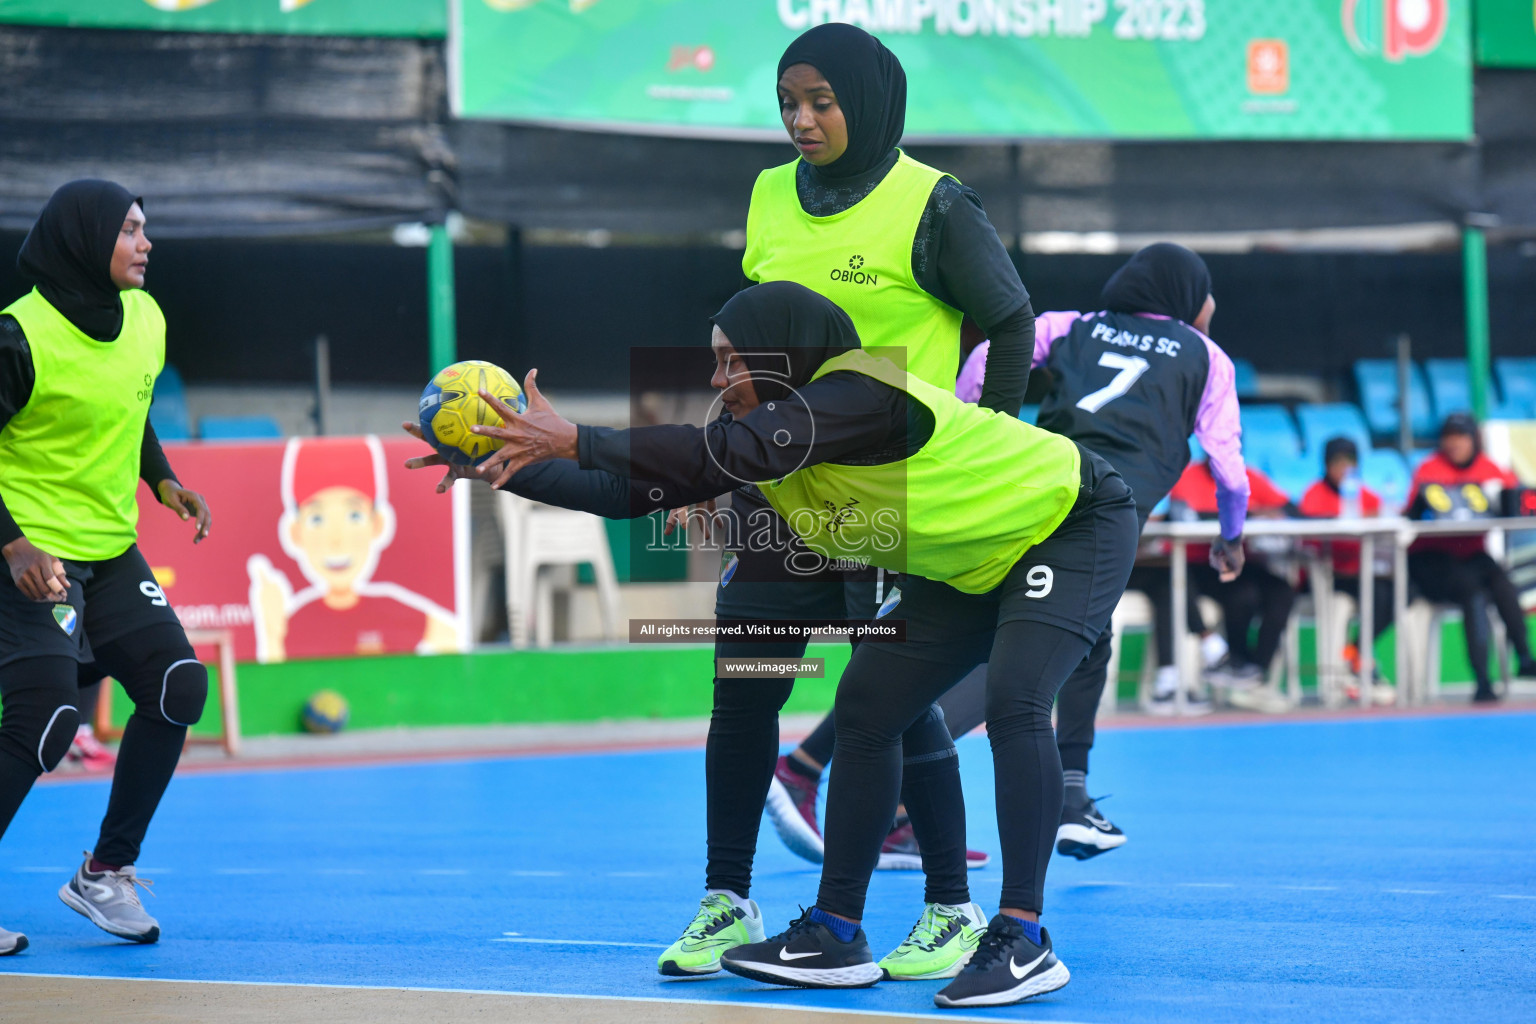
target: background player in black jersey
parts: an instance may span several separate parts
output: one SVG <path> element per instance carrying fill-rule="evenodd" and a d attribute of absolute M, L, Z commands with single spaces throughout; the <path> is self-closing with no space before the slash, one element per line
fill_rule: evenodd
<path fill-rule="evenodd" d="M 1142 527 L 1151 510 L 1177 482 L 1189 460 L 1188 437 L 1193 433 L 1209 455 L 1217 486 L 1221 539 L 1211 550 L 1210 564 L 1225 579 L 1235 578 L 1243 563 L 1241 536 L 1250 492 L 1240 447 L 1241 435 L 1232 361 L 1206 334 L 1215 309 L 1208 268 L 1197 254 L 1181 246 L 1162 242 L 1140 250 L 1109 279 L 1102 292 L 1103 312 L 1048 312 L 1037 316 L 1033 364 L 1049 369 L 1053 383 L 1041 406 L 1037 425 L 1072 438 L 1106 458 L 1131 486 Z M 1057 734 L 1066 790 L 1056 849 L 1082 860 L 1124 844 L 1125 834 L 1100 814 L 1086 787 L 1089 753 L 1094 741 L 1094 719 L 1109 673 L 1110 637 L 1107 630 L 1058 695 Z M 959 738 L 985 720 L 985 668 L 980 666 L 939 701 L 952 735 Z M 970 402 L 977 399 L 990 345 L 984 341 L 970 356 L 957 381 L 957 395 Z M 815 761 L 801 747 L 786 757 L 802 769 Z M 830 715 L 812 736 L 832 732 Z"/>

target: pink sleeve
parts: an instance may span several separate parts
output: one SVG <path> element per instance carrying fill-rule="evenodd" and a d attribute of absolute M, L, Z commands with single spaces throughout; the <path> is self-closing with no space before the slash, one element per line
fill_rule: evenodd
<path fill-rule="evenodd" d="M 1052 311 L 1037 315 L 1035 323 L 1035 344 L 1032 368 L 1044 365 L 1055 342 L 1068 333 L 1075 322 L 1083 318 L 1083 314 L 1076 311 Z"/>
<path fill-rule="evenodd" d="M 956 394 L 962 401 L 973 404 L 978 402 L 981 394 L 987 355 L 991 341 L 983 341 L 973 350 L 963 366 L 956 383 Z"/>
<path fill-rule="evenodd" d="M 1218 505 L 1222 507 L 1223 534 L 1230 538 L 1240 533 L 1245 519 L 1250 486 L 1242 453 L 1239 405 L 1235 390 L 1235 372 L 1231 359 L 1215 342 L 1201 334 L 1207 348 L 1209 364 L 1207 382 L 1198 408 L 1194 432 L 1196 438 L 1209 457 L 1209 465 L 1218 490 Z"/>
<path fill-rule="evenodd" d="M 1035 368 L 1044 365 L 1054 343 L 1068 332 L 1075 321 L 1082 318 L 1082 314 L 1075 311 L 1057 311 L 1038 314 L 1035 321 L 1035 341 L 1031 367 Z M 991 342 L 984 341 L 974 349 L 968 358 L 957 380 L 956 394 L 961 400 L 971 403 L 979 402 L 985 374 L 986 359 Z"/>

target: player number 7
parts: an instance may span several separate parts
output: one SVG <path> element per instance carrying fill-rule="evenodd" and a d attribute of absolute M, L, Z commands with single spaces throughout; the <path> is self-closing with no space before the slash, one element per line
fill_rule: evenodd
<path fill-rule="evenodd" d="M 1151 366 L 1147 360 L 1138 356 L 1128 356 L 1112 352 L 1103 352 L 1097 365 L 1115 369 L 1119 371 L 1108 385 L 1083 397 L 1076 403 L 1077 407 L 1091 413 L 1095 413 L 1108 403 L 1125 394 L 1139 377 Z"/>

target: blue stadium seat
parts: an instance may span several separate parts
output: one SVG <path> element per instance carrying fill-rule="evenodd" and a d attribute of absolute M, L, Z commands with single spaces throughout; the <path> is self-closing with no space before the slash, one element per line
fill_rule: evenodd
<path fill-rule="evenodd" d="M 1528 357 L 1523 358 L 1505 357 L 1495 361 L 1505 406 L 1513 413 L 1512 418 L 1536 418 L 1536 358 Z"/>
<path fill-rule="evenodd" d="M 1020 408 L 1019 418 L 1025 422 L 1035 426 L 1037 419 L 1040 409 L 1040 405 L 1025 405 Z"/>
<path fill-rule="evenodd" d="M 205 440 L 244 440 L 281 438 L 285 435 L 276 420 L 266 415 L 249 416 L 203 416 L 199 422 L 201 437 Z"/>
<path fill-rule="evenodd" d="M 1458 411 L 1471 411 L 1472 405 L 1469 377 L 1466 360 L 1450 359 L 1429 359 L 1425 364 L 1438 423 L 1451 413 Z M 1523 419 L 1530 413 L 1523 403 L 1505 404 L 1490 378 L 1485 384 L 1487 400 L 1487 419 Z"/>
<path fill-rule="evenodd" d="M 1357 360 L 1354 366 L 1354 375 L 1362 407 L 1370 430 L 1377 439 L 1395 439 L 1399 428 L 1397 363 L 1393 360 L 1381 359 Z M 1436 424 L 1421 368 L 1416 364 L 1410 364 L 1409 384 L 1410 424 L 1415 437 L 1428 437 L 1434 434 Z"/>
<path fill-rule="evenodd" d="M 1190 460 L 1192 463 L 1201 461 L 1206 458 L 1206 454 L 1196 437 L 1192 433 L 1188 440 L 1190 452 Z"/>
<path fill-rule="evenodd" d="M 1315 460 L 1307 456 L 1296 456 L 1289 459 L 1274 460 L 1266 473 L 1270 480 L 1294 502 L 1299 502 L 1311 485 L 1321 477 L 1321 471 Z"/>
<path fill-rule="evenodd" d="M 1266 472 L 1271 462 L 1292 459 L 1301 454 L 1300 441 L 1290 414 L 1283 407 L 1274 405 L 1245 405 L 1240 408 L 1244 461 Z"/>
<path fill-rule="evenodd" d="M 174 366 L 166 365 L 155 383 L 153 399 L 149 415 L 150 422 L 159 440 L 188 440 L 191 436 L 191 421 L 182 380 Z"/>
<path fill-rule="evenodd" d="M 1321 460 L 1324 446 L 1328 440 L 1340 436 L 1348 437 L 1355 441 L 1361 452 L 1371 450 L 1372 442 L 1365 420 L 1359 408 L 1353 404 L 1338 403 L 1298 406 L 1297 413 L 1304 449 L 1313 458 L 1316 472 L 1321 473 Z"/>
<path fill-rule="evenodd" d="M 1389 448 L 1381 448 L 1363 452 L 1360 469 L 1362 483 L 1378 494 L 1383 504 L 1383 511 L 1389 514 L 1399 512 L 1407 502 L 1411 475 L 1407 462 L 1399 451 Z"/>
<path fill-rule="evenodd" d="M 1252 362 L 1245 359 L 1233 359 L 1235 391 L 1239 398 L 1258 397 L 1257 371 Z"/>

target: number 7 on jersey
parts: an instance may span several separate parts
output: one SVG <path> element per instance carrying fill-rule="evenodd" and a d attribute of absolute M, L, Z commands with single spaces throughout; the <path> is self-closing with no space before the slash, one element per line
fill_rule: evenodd
<path fill-rule="evenodd" d="M 1119 370 L 1107 386 L 1084 396 L 1076 403 L 1077 407 L 1094 414 L 1110 402 L 1126 393 L 1138 378 L 1149 369 L 1150 363 L 1140 356 L 1128 356 L 1112 352 L 1103 352 L 1098 361 L 1098 366 Z"/>

